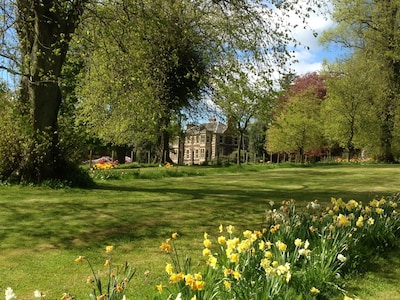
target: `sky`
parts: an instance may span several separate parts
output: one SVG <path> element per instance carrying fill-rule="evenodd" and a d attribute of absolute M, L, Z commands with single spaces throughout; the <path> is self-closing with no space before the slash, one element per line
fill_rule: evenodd
<path fill-rule="evenodd" d="M 295 53 L 295 57 L 299 62 L 292 67 L 298 75 L 321 70 L 323 60 L 326 59 L 331 62 L 335 61 L 335 59 L 340 57 L 344 52 L 339 45 L 332 44 L 328 46 L 319 44 L 318 39 L 324 30 L 334 27 L 335 23 L 331 19 L 321 16 L 313 14 L 309 19 L 308 24 L 310 28 L 304 29 L 304 26 L 300 25 L 294 29 L 293 33 L 297 40 L 301 42 L 303 46 L 308 46 L 309 50 L 305 48 L 298 47 Z M 313 31 L 318 33 L 317 37 L 313 36 Z"/>

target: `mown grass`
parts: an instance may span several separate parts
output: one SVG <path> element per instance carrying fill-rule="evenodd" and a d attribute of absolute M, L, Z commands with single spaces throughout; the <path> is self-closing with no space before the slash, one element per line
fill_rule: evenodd
<path fill-rule="evenodd" d="M 265 209 L 269 208 L 270 201 L 278 202 L 295 198 L 299 207 L 317 198 L 323 204 L 328 204 L 331 197 L 341 197 L 345 200 L 354 199 L 367 202 L 377 195 L 386 195 L 399 191 L 400 167 L 391 165 L 356 165 L 312 167 L 280 167 L 265 166 L 232 167 L 228 168 L 182 167 L 169 169 L 157 168 L 114 170 L 112 178 L 123 178 L 118 180 L 97 180 L 97 187 L 89 190 L 73 189 L 60 189 L 56 190 L 34 187 L 0 186 L 0 254 L 0 289 L 12 286 L 20 299 L 32 299 L 34 289 L 40 289 L 47 295 L 46 299 L 57 299 L 65 292 L 69 292 L 81 299 L 88 299 L 87 295 L 90 291 L 85 281 L 90 272 L 86 266 L 74 263 L 74 258 L 81 254 L 89 257 L 96 268 L 102 270 L 104 246 L 111 244 L 116 248 L 116 260 L 122 262 L 127 259 L 137 270 L 128 299 L 151 299 L 155 292 L 155 285 L 165 278 L 163 270 L 168 258 L 159 251 L 159 244 L 176 231 L 181 235 L 182 248 L 196 258 L 201 259 L 202 232 L 217 235 L 217 228 L 220 223 L 234 225 L 240 229 L 259 229 L 263 225 Z M 373 268 L 367 276 L 349 281 L 349 287 L 365 299 L 400 299 L 400 291 L 396 282 L 387 279 L 389 270 L 394 278 L 400 276 L 400 257 L 396 253 L 391 260 L 382 260 L 377 264 L 370 264 Z"/>

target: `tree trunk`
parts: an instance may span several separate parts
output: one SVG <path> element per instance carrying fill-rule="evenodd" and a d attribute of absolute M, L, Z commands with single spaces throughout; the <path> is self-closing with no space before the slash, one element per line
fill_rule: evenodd
<path fill-rule="evenodd" d="M 18 13 L 16 23 L 16 28 L 21 48 L 22 61 L 21 68 L 22 73 L 20 94 L 21 110 L 22 115 L 29 118 L 31 128 L 27 128 L 27 132 L 32 137 L 27 148 L 25 158 L 14 174 L 27 181 L 40 182 L 45 179 L 54 178 L 61 178 L 64 174 L 60 169 L 65 168 L 64 162 L 58 148 L 58 136 L 57 119 L 62 98 L 58 83 L 68 48 L 68 44 L 81 16 L 86 1 L 82 0 L 67 1 L 37 0 L 17 0 Z"/>

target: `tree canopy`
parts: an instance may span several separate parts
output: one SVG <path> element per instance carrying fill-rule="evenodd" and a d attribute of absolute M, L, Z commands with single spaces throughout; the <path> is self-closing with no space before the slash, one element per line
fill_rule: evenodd
<path fill-rule="evenodd" d="M 398 25 L 400 17 L 400 1 L 396 0 L 382 1 L 378 0 L 367 1 L 334 0 L 333 5 L 333 19 L 338 24 L 336 28 L 326 31 L 323 38 L 324 41 L 334 41 L 351 49 L 355 59 L 370 69 L 368 73 L 374 81 L 379 82 L 379 93 L 375 94 L 372 100 L 375 117 L 378 122 L 379 138 L 376 142 L 378 146 L 377 157 L 380 161 L 391 162 L 395 161 L 394 152 L 395 133 L 398 125 L 396 121 L 399 107 L 400 83 L 400 29 Z"/>

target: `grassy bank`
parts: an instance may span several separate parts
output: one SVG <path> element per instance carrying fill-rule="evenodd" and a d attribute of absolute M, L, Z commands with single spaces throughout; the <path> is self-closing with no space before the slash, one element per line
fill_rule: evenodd
<path fill-rule="evenodd" d="M 66 291 L 86 300 L 90 290 L 85 281 L 90 272 L 84 265 L 74 263 L 74 258 L 80 255 L 90 257 L 95 268 L 102 269 L 104 247 L 111 244 L 115 246 L 116 260 L 127 260 L 137 268 L 130 299 L 151 299 L 155 292 L 155 285 L 165 278 L 164 269 L 167 258 L 159 250 L 160 243 L 173 232 L 179 232 L 183 250 L 190 252 L 201 252 L 202 235 L 204 231 L 216 234 L 219 223 L 234 225 L 240 229 L 260 229 L 264 221 L 264 212 L 272 200 L 276 203 L 295 198 L 299 207 L 316 198 L 322 203 L 329 203 L 331 197 L 341 197 L 345 200 L 355 199 L 366 203 L 376 195 L 385 195 L 399 191 L 400 168 L 396 166 L 380 165 L 347 165 L 300 168 L 275 168 L 264 166 L 244 168 L 192 168 L 180 167 L 167 170 L 159 168 L 111 171 L 119 180 L 97 180 L 97 188 L 88 190 L 72 189 L 55 190 L 32 187 L 0 186 L 0 229 L 0 250 L 2 259 L 0 263 L 0 288 L 12 287 L 21 299 L 32 299 L 35 288 L 44 291 L 48 299 L 57 299 Z M 391 299 L 400 299 L 399 286 L 382 275 L 381 287 L 392 294 Z M 383 272 L 378 266 L 385 266 L 383 262 L 373 268 L 378 273 L 372 273 L 362 281 L 354 283 L 354 289 L 376 281 L 374 276 L 381 276 Z M 374 299 L 379 290 L 363 288 L 359 293 L 367 292 L 362 299 Z M 400 275 L 399 267 L 393 267 L 394 275 Z M 399 260 L 394 259 L 390 266 L 399 266 Z M 161 176 L 163 172 L 174 172 L 177 174 Z"/>

